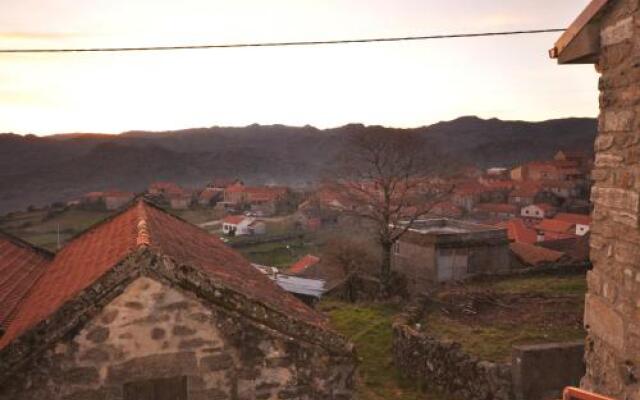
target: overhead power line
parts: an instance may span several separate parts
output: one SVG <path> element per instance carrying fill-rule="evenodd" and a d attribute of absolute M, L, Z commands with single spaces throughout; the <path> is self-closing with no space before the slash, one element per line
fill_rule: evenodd
<path fill-rule="evenodd" d="M 360 43 L 393 42 L 413 41 L 445 39 L 485 37 L 536 34 L 562 32 L 566 29 L 556 28 L 544 29 L 509 31 L 474 33 L 445 34 L 422 36 L 389 37 L 334 40 L 312 41 L 273 42 L 251 43 L 210 44 L 198 45 L 158 46 L 138 47 L 100 47 L 78 48 L 48 48 L 14 49 L 0 49 L 0 53 L 62 53 L 85 52 L 119 52 L 152 51 L 194 50 L 240 48 L 269 47 L 306 46 L 351 44 Z"/>

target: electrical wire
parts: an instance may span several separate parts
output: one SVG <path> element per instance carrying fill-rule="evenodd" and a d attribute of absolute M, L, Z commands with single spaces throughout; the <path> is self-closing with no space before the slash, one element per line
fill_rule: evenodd
<path fill-rule="evenodd" d="M 366 43 L 391 42 L 417 41 L 428 40 L 484 37 L 505 36 L 550 33 L 562 32 L 566 29 L 556 28 L 544 29 L 508 31 L 475 33 L 445 34 L 422 36 L 388 37 L 378 38 L 370 38 L 335 40 L 310 41 L 273 42 L 251 43 L 209 44 L 200 45 L 129 47 L 100 47 L 78 48 L 52 48 L 0 49 L 0 53 L 67 53 L 90 52 L 130 52 L 153 51 L 194 50 L 240 48 L 273 47 L 302 46 L 331 45 Z"/>

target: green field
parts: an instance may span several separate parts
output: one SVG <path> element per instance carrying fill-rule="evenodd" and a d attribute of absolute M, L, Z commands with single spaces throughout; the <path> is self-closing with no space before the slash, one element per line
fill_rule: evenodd
<path fill-rule="evenodd" d="M 419 390 L 414 382 L 404 379 L 394 367 L 392 361 L 392 316 L 399 312 L 399 306 L 390 304 L 352 304 L 330 300 L 326 300 L 319 304 L 319 308 L 330 316 L 333 327 L 354 343 L 359 360 L 357 386 L 358 399 L 363 400 L 393 399 L 398 400 L 451 400 L 451 398 L 439 393 L 425 393 Z"/>
<path fill-rule="evenodd" d="M 71 238 L 90 227 L 92 225 L 106 218 L 114 212 L 94 211 L 74 209 L 69 209 L 61 212 L 54 212 L 42 210 L 14 213 L 5 216 L 0 219 L 0 229 L 32 243 L 36 245 L 53 251 L 57 249 L 58 233 L 62 245 Z"/>
<path fill-rule="evenodd" d="M 465 351 L 485 360 L 502 362 L 510 360 L 512 346 L 516 344 L 530 344 L 584 340 L 586 334 L 582 326 L 583 305 L 586 288 L 586 279 L 584 275 L 571 276 L 546 276 L 520 277 L 487 281 L 467 284 L 463 289 L 445 290 L 440 293 L 436 302 L 431 305 L 423 323 L 425 331 L 440 338 L 459 342 Z M 468 308 L 466 312 L 458 307 L 462 304 Z"/>

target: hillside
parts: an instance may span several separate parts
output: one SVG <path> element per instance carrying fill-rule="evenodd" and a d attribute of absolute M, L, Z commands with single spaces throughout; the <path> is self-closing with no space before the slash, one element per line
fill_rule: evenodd
<path fill-rule="evenodd" d="M 322 130 L 312 127 L 265 126 L 255 125 L 239 128 L 216 127 L 162 132 L 126 132 L 119 135 L 66 134 L 43 137 L 0 134 L 0 213 L 35 205 L 67 200 L 88 191 L 115 188 L 139 191 L 155 180 L 172 180 L 187 186 L 198 186 L 215 176 L 240 177 L 251 183 L 278 183 L 296 185 L 311 183 L 320 177 L 342 146 L 346 137 L 355 132 L 372 129 L 385 129 L 391 134 L 401 130 L 352 124 L 337 128 Z M 464 117 L 452 121 L 411 129 L 428 139 L 429 146 L 438 149 L 438 154 L 466 165 L 490 166 L 509 165 L 538 158 L 549 158 L 558 148 L 571 148 L 591 152 L 596 132 L 596 121 L 592 119 L 565 119 L 536 122 L 485 120 L 474 117 Z"/>

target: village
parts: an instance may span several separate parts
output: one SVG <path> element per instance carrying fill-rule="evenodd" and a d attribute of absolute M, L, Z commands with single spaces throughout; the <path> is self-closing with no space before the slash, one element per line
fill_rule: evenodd
<path fill-rule="evenodd" d="M 366 333 L 358 344 L 366 350 L 360 392 L 399 390 L 409 394 L 416 390 L 391 376 L 378 377 L 382 363 L 391 361 L 408 371 L 415 368 L 406 365 L 395 322 L 406 304 L 420 303 L 422 308 L 412 319 L 430 318 L 431 335 L 462 343 L 466 352 L 491 362 L 498 369 L 512 357 L 515 346 L 562 342 L 574 356 L 563 363 L 569 374 L 547 390 L 556 390 L 581 374 L 580 340 L 584 338 L 581 297 L 586 289 L 585 271 L 590 267 L 588 255 L 591 155 L 560 150 L 548 158 L 506 168 L 463 168 L 451 175 L 418 177 L 408 203 L 398 208 L 397 224 L 412 222 L 410 229 L 394 243 L 391 259 L 395 296 L 391 302 L 380 296 L 381 284 L 376 271 L 380 256 L 371 224 L 356 216 L 369 206 L 328 181 L 311 188 L 246 185 L 241 178 L 215 178 L 203 188 L 189 189 L 172 182 L 152 182 L 142 194 L 113 189 L 91 193 L 44 208 L 12 213 L 0 219 L 0 227 L 7 237 L 21 237 L 54 252 L 65 250 L 67 240 L 73 243 L 83 236 L 83 231 L 102 219 L 111 220 L 141 201 L 154 205 L 209 234 L 248 259 L 252 268 L 306 304 L 328 314 L 343 333 L 349 333 L 349 321 L 365 310 L 372 321 L 361 321 L 366 332 L 368 324 L 386 324 L 382 338 L 371 340 Z M 507 400 L 514 391 L 511 375 L 501 378 L 499 386 L 486 380 L 491 371 L 478 372 L 477 389 Z M 512 324 L 513 316 L 493 306 L 504 302 L 521 303 L 520 326 Z M 438 366 L 442 380 L 473 363 L 459 361 L 455 364 Z M 492 337 L 491 349 L 479 344 L 478 340 L 491 338 L 487 318 L 493 318 L 490 330 L 500 330 L 500 338 Z M 558 316 L 538 308 L 537 303 L 555 301 Z M 459 399 L 469 398 L 467 389 L 448 387 Z M 375 191 L 375 185 L 357 181 L 356 187 Z M 465 332 L 460 317 L 464 317 L 476 333 Z M 425 300 L 424 293 L 435 293 L 435 297 Z M 374 388 L 383 381 L 384 388 Z M 573 321 L 568 326 L 563 318 Z"/>
<path fill-rule="evenodd" d="M 79 153 L 72 157 L 57 143 L 43 149 L 35 135 L 9 135 L 17 154 L 28 154 L 28 163 L 47 153 L 60 162 L 39 164 L 37 171 L 66 165 L 61 192 L 38 203 L 33 197 L 0 218 L 0 400 L 205 400 L 301 399 L 310 400 L 640 400 L 640 109 L 640 24 L 638 0 L 591 0 L 567 28 L 552 28 L 553 3 L 545 5 L 543 29 L 454 33 L 432 36 L 373 36 L 378 39 L 240 42 L 235 44 L 135 47 L 0 48 L 2 53 L 88 53 L 228 49 L 315 46 L 352 45 L 354 70 L 348 71 L 344 52 L 327 59 L 353 80 L 384 57 L 369 58 L 355 49 L 437 39 L 478 40 L 458 52 L 477 56 L 459 60 L 500 59 L 475 75 L 491 85 L 482 88 L 466 83 L 455 91 L 452 84 L 473 72 L 464 62 L 454 80 L 453 53 L 437 52 L 444 69 L 436 77 L 454 97 L 457 112 L 462 97 L 491 100 L 486 92 L 518 87 L 534 99 L 536 87 L 545 87 L 537 101 L 572 116 L 584 85 L 575 69 L 542 86 L 550 76 L 532 74 L 537 58 L 529 58 L 525 43 L 480 46 L 480 38 L 560 33 L 547 55 L 559 64 L 585 64 L 598 73 L 599 114 L 593 151 L 553 143 L 554 149 L 535 152 L 543 134 L 525 136 L 532 153 L 490 162 L 470 158 L 489 146 L 470 147 L 469 159 L 444 150 L 451 142 L 468 142 L 472 118 L 462 118 L 462 129 L 440 131 L 448 145 L 438 147 L 432 128 L 390 131 L 381 125 L 345 127 L 332 158 L 323 159 L 315 180 L 275 181 L 272 176 L 243 174 L 232 168 L 187 178 L 191 165 L 232 160 L 250 147 L 233 146 L 206 152 L 182 152 L 176 140 L 173 150 L 146 143 L 138 147 L 86 142 L 92 134 L 69 135 Z M 368 108 L 369 113 L 391 112 L 396 104 L 407 111 L 409 87 L 430 75 L 406 65 L 432 66 L 434 58 L 427 65 L 410 58 L 394 65 L 380 63 L 380 72 L 406 75 L 410 83 L 399 92 L 384 91 L 382 85 L 351 86 L 339 92 L 352 104 L 359 104 L 347 95 L 373 88 L 394 102 Z M 109 177 L 91 185 L 86 179 L 124 152 L 141 166 L 151 161 L 169 172 L 168 158 L 187 165 L 184 174 L 145 173 L 136 185 Z M 279 105 L 285 98 L 310 101 L 312 86 L 288 92 L 276 73 L 292 71 L 274 62 L 269 97 L 276 109 L 262 99 L 259 109 L 272 113 L 297 109 Z M 125 138 L 177 137 L 172 132 L 128 132 L 114 136 Z M 375 11 L 386 21 L 400 16 L 391 9 L 367 6 L 359 16 Z M 175 122 L 188 92 L 165 90 L 182 103 L 170 110 Z M 334 70 L 330 80 L 313 82 L 333 89 L 345 84 Z M 230 73 L 222 77 L 236 85 L 255 86 L 246 73 L 234 82 Z M 537 13 L 539 3 L 513 14 L 517 19 Z M 337 22 L 337 13 L 329 12 L 327 21 L 313 8 L 313 20 Z M 545 137 L 555 139 L 561 129 L 544 124 Z M 208 24 L 218 11 L 197 8 Z M 205 130 L 196 129 L 178 134 L 201 139 Z M 450 100 L 434 87 L 434 105 Z M 464 14 L 449 8 L 446 23 Z M 94 163 L 96 147 L 110 154 Z M 220 84 L 215 95 L 232 103 Z M 28 120 L 47 115 L 30 108 Z M 266 162 L 283 162 L 288 158 L 264 156 Z M 517 78 L 501 88 L 506 74 Z M 184 148 L 200 150 L 199 139 Z M 524 100 L 517 108 L 535 112 Z M 489 48 L 506 57 L 487 57 Z M 244 95 L 242 115 L 251 110 Z M 92 166 L 78 175 L 75 165 Z M 403 7 L 416 15 L 427 9 Z M 501 97 L 500 107 L 517 97 Z M 500 70 L 511 59 L 522 62 Z M 82 80 L 73 75 L 73 92 Z M 474 19 L 458 18 L 470 27 Z M 410 27 L 406 15 L 399 25 Z M 139 30 L 141 18 L 132 18 Z"/>

